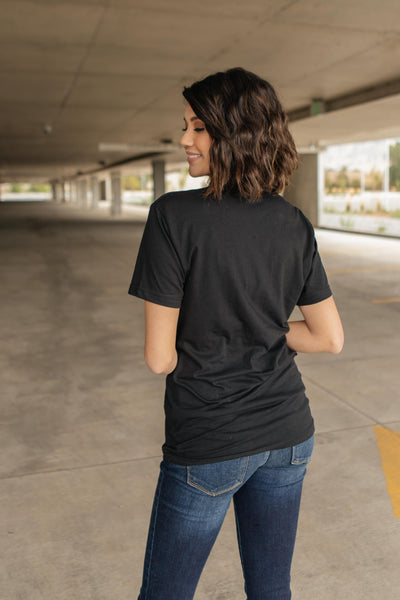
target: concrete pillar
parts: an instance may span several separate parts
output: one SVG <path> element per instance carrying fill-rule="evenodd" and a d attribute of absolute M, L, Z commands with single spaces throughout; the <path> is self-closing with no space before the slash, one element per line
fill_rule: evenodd
<path fill-rule="evenodd" d="M 165 160 L 153 160 L 152 163 L 153 170 L 154 196 L 154 201 L 163 194 L 165 193 Z"/>
<path fill-rule="evenodd" d="M 78 180 L 74 182 L 74 191 L 73 198 L 74 202 L 78 204 L 80 201 L 80 184 L 79 180 Z"/>
<path fill-rule="evenodd" d="M 106 177 L 105 184 L 105 200 L 108 201 L 112 201 L 112 179 L 111 175 L 110 175 Z"/>
<path fill-rule="evenodd" d="M 57 199 L 57 191 L 56 184 L 55 182 L 51 182 L 51 190 L 52 200 L 56 201 Z"/>
<path fill-rule="evenodd" d="M 99 199 L 102 201 L 106 201 L 107 199 L 107 181 L 106 179 L 102 179 L 99 183 L 99 195 L 100 195 Z"/>
<path fill-rule="evenodd" d="M 90 206 L 91 190 L 91 185 L 90 178 L 86 178 L 85 180 L 86 188 L 86 199 L 85 206 L 88 207 Z"/>
<path fill-rule="evenodd" d="M 79 203 L 82 208 L 86 208 L 88 204 L 87 193 L 87 180 L 82 178 L 79 182 Z"/>
<path fill-rule="evenodd" d="M 65 195 L 64 182 L 58 182 L 55 184 L 56 192 L 56 201 L 59 202 L 64 202 L 65 200 Z"/>
<path fill-rule="evenodd" d="M 288 201 L 300 209 L 308 218 L 314 226 L 318 226 L 318 208 L 319 186 L 319 155 L 316 153 L 300 154 L 300 160 L 299 167 L 292 177 L 289 186 L 285 189 L 284 196 Z"/>
<path fill-rule="evenodd" d="M 121 176 L 119 171 L 113 171 L 111 174 L 111 215 L 120 215 L 122 211 L 121 186 Z"/>
<path fill-rule="evenodd" d="M 90 178 L 91 186 L 91 207 L 95 209 L 98 205 L 100 193 L 98 178 L 97 176 L 93 176 Z"/>
<path fill-rule="evenodd" d="M 72 202 L 73 200 L 73 182 L 71 181 L 69 181 L 69 195 L 68 193 L 69 202 Z"/>

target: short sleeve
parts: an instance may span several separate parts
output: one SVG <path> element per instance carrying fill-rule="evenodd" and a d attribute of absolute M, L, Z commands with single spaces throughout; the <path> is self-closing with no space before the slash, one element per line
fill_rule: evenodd
<path fill-rule="evenodd" d="M 131 283 L 129 289 L 130 294 L 151 302 L 173 308 L 179 308 L 182 302 L 185 273 L 180 258 L 165 219 L 154 203 L 150 208 L 148 217 L 141 242 Z"/>
<path fill-rule="evenodd" d="M 303 288 L 297 303 L 300 306 L 314 304 L 324 300 L 331 296 L 332 292 L 328 282 L 327 276 L 318 251 L 317 243 L 314 236 L 313 239 L 313 243 L 307 256 L 305 262 L 306 269 L 305 272 L 305 280 Z"/>

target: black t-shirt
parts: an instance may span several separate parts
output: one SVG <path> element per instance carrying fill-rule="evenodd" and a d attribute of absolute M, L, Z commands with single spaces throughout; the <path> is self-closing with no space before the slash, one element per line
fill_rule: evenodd
<path fill-rule="evenodd" d="M 166 193 L 152 204 L 139 251 L 129 293 L 154 303 L 180 309 L 176 343 L 178 361 L 176 369 L 167 377 L 165 398 L 166 438 L 163 450 L 165 460 L 184 465 L 211 463 L 302 443 L 314 433 L 314 425 L 301 376 L 294 361 L 295 353 L 286 345 L 287 321 L 295 306 L 314 304 L 332 295 L 318 252 L 312 225 L 301 212 L 279 196 L 265 194 L 259 203 L 250 203 L 226 194 L 221 201 L 203 198 L 202 190 Z"/>

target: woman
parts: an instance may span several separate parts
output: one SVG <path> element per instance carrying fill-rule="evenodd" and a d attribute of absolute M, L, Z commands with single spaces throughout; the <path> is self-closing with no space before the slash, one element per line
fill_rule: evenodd
<path fill-rule="evenodd" d="M 187 102 L 181 144 L 186 152 L 191 176 L 209 175 L 209 185 L 204 189 L 164 194 L 151 206 L 129 292 L 145 300 L 145 361 L 154 373 L 167 374 L 165 399 L 166 437 L 149 532 L 140 600 L 191 600 L 201 573 L 232 499 L 235 510 L 238 540 L 248 600 L 286 600 L 290 598 L 290 568 L 294 546 L 303 478 L 312 453 L 314 426 L 302 380 L 294 361 L 296 352 L 340 352 L 343 342 L 342 326 L 317 249 L 312 226 L 303 214 L 280 196 L 297 164 L 297 155 L 284 112 L 271 85 L 251 72 L 236 68 L 210 76 L 183 90 Z M 288 323 L 289 316 L 297 304 L 305 319 Z"/>

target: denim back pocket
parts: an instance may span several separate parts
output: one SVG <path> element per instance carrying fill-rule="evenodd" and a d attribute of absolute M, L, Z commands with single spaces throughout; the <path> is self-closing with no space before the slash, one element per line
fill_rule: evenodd
<path fill-rule="evenodd" d="M 214 463 L 201 465 L 193 465 L 187 467 L 187 483 L 211 496 L 216 496 L 232 490 L 241 485 L 245 477 L 248 461 L 248 456 L 236 459 Z"/>
<path fill-rule="evenodd" d="M 297 445 L 292 447 L 292 457 L 291 464 L 296 465 L 306 464 L 310 462 L 313 450 L 314 442 L 314 435 L 307 440 Z"/>

